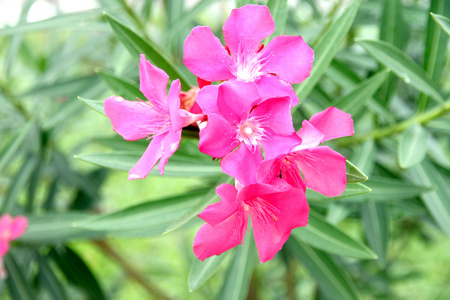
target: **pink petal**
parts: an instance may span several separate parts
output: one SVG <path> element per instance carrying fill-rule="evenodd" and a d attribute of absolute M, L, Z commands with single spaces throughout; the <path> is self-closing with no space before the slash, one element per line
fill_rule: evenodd
<path fill-rule="evenodd" d="M 290 97 L 283 97 L 281 98 L 276 98 L 268 99 L 263 102 L 259 104 L 254 108 L 250 114 L 250 117 L 257 117 L 264 118 L 265 123 L 265 127 L 267 127 L 277 134 L 282 135 L 290 135 L 296 132 L 293 126 L 292 119 L 290 103 Z"/>
<path fill-rule="evenodd" d="M 304 150 L 296 152 L 299 157 L 297 163 L 306 181 L 306 186 L 329 197 L 334 197 L 340 195 L 345 190 L 347 181 L 346 172 L 346 159 L 340 154 L 325 146 L 321 146 L 316 148 Z"/>
<path fill-rule="evenodd" d="M 193 251 L 197 258 L 203 261 L 207 258 L 214 255 L 218 255 L 240 244 L 245 236 L 245 231 L 247 228 L 247 224 L 248 214 L 244 214 L 242 211 L 238 211 L 223 222 L 215 226 L 214 227 L 208 224 L 201 226 L 195 237 L 193 245 Z"/>
<path fill-rule="evenodd" d="M 229 184 L 221 184 L 216 188 L 216 192 L 219 196 L 221 200 L 218 202 L 210 205 L 205 208 L 198 216 L 206 222 L 212 226 L 215 226 L 229 218 L 232 214 L 236 213 L 239 208 L 242 210 L 242 202 L 237 200 L 237 191 L 235 187 Z"/>
<path fill-rule="evenodd" d="M 314 53 L 313 51 L 300 36 L 279 36 L 272 39 L 266 47 L 260 53 L 262 59 L 267 58 L 268 60 L 264 67 L 268 72 L 276 74 L 282 79 L 292 83 L 300 83 L 304 80 L 309 77 L 314 59 Z"/>
<path fill-rule="evenodd" d="M 323 141 L 324 135 L 321 131 L 317 130 L 313 125 L 306 120 L 305 119 L 302 123 L 302 127 L 297 133 L 297 134 L 302 140 L 302 141 L 301 145 L 297 146 L 294 150 L 299 150 L 311 148 L 315 148 L 316 147 Z"/>
<path fill-rule="evenodd" d="M 179 112 L 180 110 L 180 100 L 179 96 L 181 91 L 181 87 L 180 80 L 178 79 L 172 82 L 167 98 L 168 105 L 171 124 L 172 129 L 173 131 L 177 131 L 181 130 L 185 122 L 185 118 L 182 118 L 182 117 Z"/>
<path fill-rule="evenodd" d="M 13 222 L 13 218 L 8 214 L 5 214 L 0 217 L 0 238 L 4 232 L 10 230 L 12 222 Z"/>
<path fill-rule="evenodd" d="M 11 240 L 16 239 L 22 235 L 25 232 L 28 225 L 28 220 L 26 217 L 22 216 L 18 216 L 14 218 L 12 223 L 11 226 L 11 234 L 10 238 Z"/>
<path fill-rule="evenodd" d="M 274 32 L 275 26 L 273 19 L 267 6 L 253 5 L 246 5 L 237 9 L 233 9 L 229 17 L 223 27 L 224 38 L 233 56 L 236 57 L 237 53 L 246 51 L 251 52 L 255 52 L 262 41 L 264 39 Z"/>
<path fill-rule="evenodd" d="M 291 100 L 291 108 L 299 103 L 299 100 L 291 84 L 287 82 L 276 76 L 268 74 L 269 75 L 262 76 L 257 80 L 255 82 L 258 88 L 260 94 L 263 99 L 283 97 L 284 96 L 289 96 Z"/>
<path fill-rule="evenodd" d="M 128 180 L 138 179 L 142 179 L 146 177 L 161 157 L 162 157 L 164 144 L 163 143 L 165 137 L 166 137 L 167 133 L 155 136 L 152 140 L 144 153 L 137 163 L 133 167 L 129 172 Z"/>
<path fill-rule="evenodd" d="M 350 136 L 354 134 L 353 121 L 350 114 L 344 112 L 335 107 L 330 107 L 325 110 L 314 115 L 313 115 L 309 121 L 313 126 L 325 135 L 324 141 L 337 138 L 346 136 Z"/>
<path fill-rule="evenodd" d="M 223 157 L 238 146 L 239 142 L 236 137 L 237 131 L 236 127 L 232 125 L 226 120 L 221 116 L 217 114 L 210 114 L 208 117 L 208 121 L 206 127 L 200 130 L 200 134 L 199 147 L 200 151 L 213 157 L 218 158 Z"/>
<path fill-rule="evenodd" d="M 275 135 L 271 135 L 268 140 L 261 140 L 260 142 L 264 150 L 264 155 L 266 160 L 276 158 L 281 155 L 288 154 L 292 148 L 300 144 L 302 141 L 300 137 L 294 133 L 288 136 Z"/>
<path fill-rule="evenodd" d="M 167 107 L 166 93 L 166 89 L 169 77 L 164 71 L 153 65 L 149 61 L 145 59 L 145 55 L 141 53 L 140 58 L 139 68 L 140 82 L 140 90 L 149 101 L 156 106 L 163 108 Z"/>
<path fill-rule="evenodd" d="M 104 103 L 104 109 L 106 114 L 110 120 L 114 130 L 126 140 L 132 141 L 144 138 L 153 133 L 155 126 L 151 123 L 158 117 L 150 105 L 142 101 L 129 101 L 117 96 L 111 96 L 106 99 Z"/>
<path fill-rule="evenodd" d="M 256 171 L 259 165 L 263 159 L 262 157 L 261 150 L 257 149 L 253 154 L 245 145 L 241 145 L 237 150 L 231 152 L 222 159 L 221 163 L 221 167 L 223 172 L 233 177 L 242 184 L 245 185 L 256 183 Z"/>
<path fill-rule="evenodd" d="M 179 130 L 175 132 L 171 130 L 167 133 L 167 134 L 162 143 L 163 145 L 163 150 L 162 155 L 160 161 L 158 165 L 158 169 L 161 175 L 165 174 L 164 173 L 164 169 L 167 163 L 169 158 L 173 155 L 178 148 L 181 140 L 181 130 Z"/>
<path fill-rule="evenodd" d="M 217 105 L 220 113 L 225 119 L 231 123 L 238 124 L 242 120 L 247 118 L 250 111 L 261 99 L 256 85 L 252 82 L 232 81 L 221 83 L 219 88 L 217 101 Z"/>
<path fill-rule="evenodd" d="M 6 255 L 9 250 L 10 246 L 9 241 L 4 240 L 0 240 L 0 258 Z"/>
<path fill-rule="evenodd" d="M 218 114 L 219 112 L 217 106 L 217 99 L 218 95 L 219 85 L 210 85 L 202 88 L 198 93 L 196 99 L 196 101 L 201 108 L 203 113 L 208 115 L 214 113 Z"/>
<path fill-rule="evenodd" d="M 184 46 L 184 57 L 183 61 L 187 68 L 193 73 L 204 80 L 211 81 L 220 81 L 233 78 L 233 76 L 228 68 L 233 62 L 227 51 L 225 49 L 218 38 L 214 36 L 210 28 L 205 26 L 198 26 L 193 28 L 190 35 L 186 39 Z"/>

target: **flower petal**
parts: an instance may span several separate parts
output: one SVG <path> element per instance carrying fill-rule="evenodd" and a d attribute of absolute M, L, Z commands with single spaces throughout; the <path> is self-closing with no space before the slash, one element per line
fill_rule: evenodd
<path fill-rule="evenodd" d="M 142 156 L 129 172 L 128 180 L 138 179 L 142 179 L 146 177 L 161 157 L 163 154 L 163 143 L 165 136 L 166 138 L 167 133 L 159 135 L 154 137 L 147 148 Z"/>
<path fill-rule="evenodd" d="M 261 140 L 260 142 L 262 146 L 264 151 L 264 155 L 266 160 L 272 159 L 284 154 L 288 154 L 292 148 L 300 144 L 302 141 L 300 137 L 294 133 L 288 136 L 275 135 L 271 135 L 268 140 Z"/>
<path fill-rule="evenodd" d="M 182 117 L 179 112 L 180 110 L 180 100 L 179 96 L 181 91 L 181 87 L 180 80 L 176 78 L 172 83 L 170 87 L 167 99 L 172 130 L 176 132 L 177 131 L 181 130 L 185 122 L 185 118 Z"/>
<path fill-rule="evenodd" d="M 324 141 L 337 138 L 346 136 L 350 136 L 354 134 L 353 121 L 350 114 L 344 112 L 335 107 L 329 107 L 327 109 L 312 116 L 309 121 L 314 127 L 324 134 Z"/>
<path fill-rule="evenodd" d="M 215 226 L 229 218 L 233 214 L 241 207 L 242 210 L 242 202 L 237 200 L 237 192 L 236 188 L 232 185 L 228 184 L 220 184 L 216 189 L 217 195 L 222 199 L 218 202 L 210 205 L 205 208 L 198 216 L 206 222 L 212 226 Z"/>
<path fill-rule="evenodd" d="M 263 102 L 259 104 L 254 108 L 250 114 L 250 117 L 255 117 L 264 118 L 266 125 L 263 127 L 267 127 L 277 134 L 282 135 L 290 135 L 296 132 L 293 126 L 290 103 L 290 97 L 283 97 L 281 98 L 274 98 L 268 99 Z"/>
<path fill-rule="evenodd" d="M 260 94 L 263 99 L 283 97 L 284 96 L 289 96 L 291 100 L 291 108 L 299 103 L 299 100 L 291 84 L 287 82 L 276 76 L 268 74 L 269 75 L 262 76 L 257 80 L 255 82 L 258 88 Z"/>
<path fill-rule="evenodd" d="M 193 251 L 197 258 L 203 261 L 207 258 L 214 255 L 218 255 L 240 244 L 244 238 L 247 225 L 248 214 L 244 214 L 242 211 L 238 211 L 223 222 L 215 226 L 214 227 L 208 224 L 201 226 L 195 237 L 193 245 Z"/>
<path fill-rule="evenodd" d="M 220 85 L 218 93 L 217 104 L 218 109 L 221 115 L 229 122 L 237 125 L 241 120 L 246 119 L 253 106 L 259 103 L 261 99 L 257 86 L 252 82 L 230 81 L 229 82 L 225 82 Z"/>
<path fill-rule="evenodd" d="M 304 80 L 309 77 L 311 71 L 314 58 L 314 53 L 313 51 L 300 36 L 277 36 L 271 40 L 267 46 L 260 53 L 262 59 L 266 58 L 268 60 L 264 67 L 268 72 L 276 74 L 282 79 L 287 81 L 290 83 L 300 83 Z"/>
<path fill-rule="evenodd" d="M 299 157 L 300 158 L 296 161 L 306 181 L 306 186 L 320 193 L 329 197 L 334 197 L 340 195 L 345 190 L 347 181 L 346 172 L 346 161 L 345 157 L 326 146 L 322 146 L 311 149 L 308 149 L 296 152 Z"/>
<path fill-rule="evenodd" d="M 16 239 L 22 235 L 25 232 L 28 225 L 28 220 L 26 217 L 22 216 L 18 216 L 14 218 L 11 225 L 11 233 L 10 238 L 11 240 Z"/>
<path fill-rule="evenodd" d="M 260 149 L 257 149 L 253 154 L 245 145 L 241 145 L 237 150 L 231 152 L 222 159 L 221 163 L 221 167 L 223 172 L 233 177 L 238 181 L 245 186 L 251 184 L 256 183 L 256 171 L 259 165 L 263 159 Z"/>
<path fill-rule="evenodd" d="M 275 29 L 275 25 L 273 19 L 267 6 L 253 5 L 246 5 L 237 9 L 233 9 L 229 17 L 223 27 L 224 39 L 232 54 L 235 58 L 237 53 L 247 51 L 254 53 L 258 48 L 263 39 L 264 39 L 273 33 Z"/>
<path fill-rule="evenodd" d="M 211 81 L 220 81 L 230 79 L 234 77 L 228 68 L 229 66 L 233 65 L 232 59 L 221 43 L 219 39 L 212 34 L 211 28 L 204 26 L 198 26 L 193 28 L 190 35 L 186 39 L 184 45 L 184 56 L 183 61 L 187 68 L 194 74 L 204 80 Z"/>
<path fill-rule="evenodd" d="M 10 246 L 10 245 L 9 241 L 4 240 L 0 240 L 0 258 L 6 255 L 9 250 Z"/>
<path fill-rule="evenodd" d="M 154 132 L 154 125 L 151 125 L 155 118 L 160 118 L 162 117 L 157 115 L 150 105 L 142 101 L 129 101 L 117 96 L 111 96 L 106 99 L 104 103 L 104 109 L 106 114 L 110 120 L 114 130 L 126 140 L 131 141 L 141 139 L 148 136 Z"/>
<path fill-rule="evenodd" d="M 161 108 L 167 108 L 166 89 L 169 77 L 163 70 L 153 65 L 147 60 L 145 59 L 145 55 L 141 53 L 140 58 L 139 68 L 140 84 L 140 90 L 144 95 L 152 104 Z"/>
<path fill-rule="evenodd" d="M 160 161 L 158 165 L 158 169 L 161 175 L 165 174 L 164 173 L 164 169 L 167 163 L 169 158 L 173 155 L 178 148 L 181 140 L 181 130 L 179 130 L 175 132 L 171 130 L 167 133 L 167 134 L 162 143 L 163 149 L 162 155 Z"/>
<path fill-rule="evenodd" d="M 219 112 L 217 106 L 217 99 L 218 95 L 219 85 L 210 85 L 202 88 L 198 93 L 196 99 L 196 101 L 201 108 L 203 113 L 208 115 L 214 113 L 219 114 Z"/>
<path fill-rule="evenodd" d="M 295 150 L 299 150 L 318 147 L 317 146 L 323 141 L 324 137 L 324 134 L 313 126 L 313 125 L 306 120 L 305 119 L 302 123 L 302 127 L 297 133 L 297 135 L 302 139 L 302 143 L 299 146 L 295 147 Z"/>
<path fill-rule="evenodd" d="M 213 157 L 218 158 L 223 157 L 238 146 L 239 142 L 236 137 L 237 131 L 236 127 L 232 125 L 226 120 L 221 116 L 217 114 L 209 114 L 208 119 L 206 127 L 200 130 L 200 134 L 199 147 L 200 151 Z"/>

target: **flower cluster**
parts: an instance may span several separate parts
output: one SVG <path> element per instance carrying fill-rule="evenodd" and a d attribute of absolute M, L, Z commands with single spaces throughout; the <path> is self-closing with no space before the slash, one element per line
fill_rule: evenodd
<path fill-rule="evenodd" d="M 235 185 L 223 184 L 215 189 L 221 201 L 209 206 L 198 215 L 206 222 L 199 230 L 194 240 L 194 254 L 202 260 L 213 255 L 218 255 L 242 242 L 247 229 L 249 216 L 261 262 L 269 261 L 280 250 L 294 228 L 307 225 L 309 208 L 305 195 L 306 186 L 327 196 L 337 196 L 344 191 L 346 184 L 346 158 L 326 146 L 319 146 L 324 141 L 353 134 L 353 122 L 350 115 L 333 107 L 314 115 L 309 121 L 304 120 L 301 129 L 295 132 L 290 109 L 300 102 L 291 84 L 300 83 L 309 76 L 314 58 L 313 51 L 300 36 L 275 36 L 265 47 L 262 41 L 274 32 L 275 24 L 267 6 L 247 5 L 233 11 L 223 27 L 225 46 L 213 34 L 209 27 L 201 26 L 195 27 L 187 38 L 184 45 L 184 64 L 198 78 L 199 86 L 188 92 L 181 92 L 180 80 L 173 81 L 166 97 L 166 88 L 169 78 L 164 71 L 154 66 L 141 55 L 140 68 L 140 89 L 147 100 L 129 101 L 115 95 L 106 99 L 104 105 L 106 114 L 110 119 L 114 130 L 128 140 L 135 140 L 147 137 L 152 139 L 146 151 L 129 173 L 129 180 L 145 178 L 159 160 L 158 169 L 162 175 L 169 158 L 177 149 L 180 143 L 182 128 L 190 125 L 199 126 L 199 151 L 219 159 L 223 172 L 235 178 Z"/>
<path fill-rule="evenodd" d="M 6 277 L 6 272 L 3 267 L 3 258 L 9 250 L 11 241 L 16 239 L 22 235 L 25 231 L 28 225 L 28 221 L 26 217 L 22 216 L 18 216 L 14 218 L 7 214 L 0 216 L 0 278 L 3 279 Z"/>

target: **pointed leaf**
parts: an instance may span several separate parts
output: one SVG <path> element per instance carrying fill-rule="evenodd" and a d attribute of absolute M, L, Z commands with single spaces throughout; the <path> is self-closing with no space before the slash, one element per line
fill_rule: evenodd
<path fill-rule="evenodd" d="M 390 69 L 408 84 L 430 96 L 439 103 L 443 102 L 442 96 L 439 93 L 436 84 L 430 80 L 430 79 L 423 69 L 402 51 L 390 44 L 383 41 L 367 40 L 358 40 L 357 42 L 362 46 L 376 59 L 385 66 Z"/>
<path fill-rule="evenodd" d="M 383 267 L 386 263 L 388 246 L 391 238 L 389 224 L 390 226 L 390 221 L 388 212 L 388 208 L 387 204 L 383 203 L 365 203 L 361 205 L 362 218 L 364 222 L 364 228 L 369 246 L 374 250 L 378 257 L 378 261 Z"/>
<path fill-rule="evenodd" d="M 202 262 L 201 260 L 195 260 L 191 267 L 188 277 L 188 287 L 190 292 L 194 291 L 200 287 L 210 278 L 215 274 L 225 259 L 231 251 L 226 251 L 228 252 L 222 254 L 218 256 L 213 256 L 206 259 Z"/>
<path fill-rule="evenodd" d="M 104 109 L 104 100 L 92 100 L 81 97 L 78 97 L 79 100 L 88 107 L 100 113 L 101 114 L 106 116 Z"/>
<path fill-rule="evenodd" d="M 4 258 L 4 262 L 7 274 L 8 274 L 6 281 L 10 295 L 13 300 L 31 300 L 35 299 L 33 291 L 29 284 L 26 280 L 25 276 L 22 271 L 22 270 L 17 263 L 12 253 L 8 253 Z"/>
<path fill-rule="evenodd" d="M 310 189 L 306 189 L 306 196 L 309 201 L 325 201 L 334 200 L 363 195 L 371 192 L 372 190 L 371 188 L 363 184 L 359 183 L 349 183 L 346 187 L 345 191 L 340 195 L 336 197 L 328 197 L 321 194 Z"/>
<path fill-rule="evenodd" d="M 98 70 L 97 73 L 100 77 L 108 86 L 111 89 L 127 100 L 137 100 L 137 98 L 143 100 L 147 99 L 145 97 L 139 89 L 138 84 L 128 79 L 120 77 L 112 73 L 105 70 Z"/>
<path fill-rule="evenodd" d="M 333 254 L 361 259 L 376 259 L 376 254 L 361 242 L 354 239 L 341 230 L 325 220 L 321 215 L 311 210 L 309 213 L 308 226 L 297 228 L 292 231 L 294 235 L 312 246 Z"/>
<path fill-rule="evenodd" d="M 34 121 L 30 121 L 21 129 L 10 143 L 6 143 L 4 148 L 2 150 L 0 156 L 0 172 L 2 172 L 4 168 L 5 167 L 11 162 L 14 155 L 16 155 L 20 147 L 30 131 L 32 129 L 35 122 Z"/>
<path fill-rule="evenodd" d="M 53 271 L 51 267 L 47 258 L 42 256 L 38 251 L 35 251 L 35 256 L 37 257 L 39 264 L 39 274 L 41 281 L 48 292 L 55 300 L 61 300 L 68 299 L 63 286 Z"/>
<path fill-rule="evenodd" d="M 409 168 L 420 163 L 424 158 L 426 154 L 428 146 L 429 134 L 423 127 L 418 124 L 414 124 L 405 131 L 401 135 L 397 153 L 400 167 L 404 169 Z"/>
<path fill-rule="evenodd" d="M 450 19 L 438 14 L 430 13 L 433 18 L 436 22 L 447 34 L 448 35 L 450 35 Z"/>
<path fill-rule="evenodd" d="M 368 178 L 365 174 L 354 165 L 348 160 L 346 160 L 346 169 L 347 179 L 347 183 L 357 183 L 366 181 Z"/>

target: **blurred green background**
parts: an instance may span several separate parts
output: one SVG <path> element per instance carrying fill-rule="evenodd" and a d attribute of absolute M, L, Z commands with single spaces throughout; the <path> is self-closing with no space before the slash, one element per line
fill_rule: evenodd
<path fill-rule="evenodd" d="M 5 261 L 9 276 L 1 285 L 1 299 L 215 299 L 223 296 L 234 252 L 228 253 L 213 276 L 195 291 L 190 293 L 188 283 L 191 266 L 196 259 L 192 252 L 192 239 L 201 222 L 195 219 L 173 233 L 160 235 L 175 218 L 166 220 L 153 231 L 126 239 L 111 231 L 107 235 L 72 229 L 72 224 L 93 214 L 114 212 L 135 205 L 214 188 L 221 179 L 216 176 L 169 177 L 151 176 L 143 180 L 127 181 L 127 172 L 98 167 L 73 157 L 79 155 L 124 150 L 142 150 L 143 143 L 124 143 L 115 135 L 107 118 L 85 106 L 78 98 L 101 100 L 113 94 L 128 95 L 138 84 L 137 60 L 119 40 L 103 13 L 118 19 L 164 53 L 190 81 L 196 80 L 182 64 L 183 42 L 195 25 L 208 25 L 222 39 L 221 27 L 232 9 L 247 3 L 269 4 L 277 23 L 277 34 L 300 35 L 316 50 L 327 42 L 339 16 L 346 12 L 352 1 L 327 0 L 259 1 L 204 1 L 42 0 L 0 1 L 0 200 L 2 212 L 31 215 L 30 233 L 15 243 Z M 329 39 L 329 44 L 336 48 L 318 81 L 300 92 L 301 104 L 293 115 L 297 130 L 303 119 L 337 102 L 354 111 L 356 137 L 331 144 L 370 177 L 367 184 L 373 191 L 354 200 L 313 201 L 311 206 L 332 224 L 353 238 L 370 246 L 378 256 L 379 260 L 362 260 L 329 254 L 345 274 L 338 281 L 353 291 L 347 298 L 374 299 L 450 299 L 450 226 L 450 192 L 450 120 L 448 104 L 450 85 L 448 35 L 430 16 L 429 11 L 449 17 L 449 1 L 431 0 L 363 0 L 353 21 L 341 41 Z M 283 250 L 271 261 L 257 265 L 247 278 L 242 299 L 336 299 L 327 292 L 327 276 L 314 273 L 291 253 Z M 377 73 L 385 67 L 356 40 L 382 40 L 395 46 L 427 73 L 427 77 L 447 105 L 434 101 L 408 72 L 401 74 L 394 69 L 388 74 Z M 359 108 L 344 98 L 374 74 L 384 77 L 372 92 L 363 88 Z M 402 139 L 407 146 L 414 146 L 410 159 L 401 166 L 397 146 Z M 194 157 L 195 139 L 186 137 L 185 153 Z M 440 112 L 427 119 L 419 118 L 436 107 Z M 406 134 L 424 136 L 414 143 Z M 409 129 L 416 117 L 418 129 Z M 379 128 L 394 128 L 384 134 Z M 374 209 L 376 218 L 366 217 Z M 396 126 L 406 119 L 408 126 Z M 329 275 L 330 282 L 341 275 Z"/>

